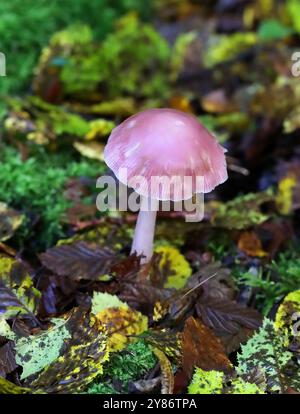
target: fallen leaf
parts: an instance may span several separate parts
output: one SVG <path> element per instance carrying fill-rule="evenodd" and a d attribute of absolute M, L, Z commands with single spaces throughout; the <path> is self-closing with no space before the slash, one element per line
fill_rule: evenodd
<path fill-rule="evenodd" d="M 214 370 L 228 372 L 232 371 L 232 365 L 227 357 L 223 346 L 220 340 L 215 336 L 211 330 L 207 327 L 198 319 L 191 317 L 186 320 L 183 333 L 182 346 L 182 350 L 183 354 L 182 359 L 182 370 L 184 378 L 185 387 L 188 384 L 192 377 L 195 366 L 207 371 Z"/>
<path fill-rule="evenodd" d="M 137 311 L 131 309 L 126 305 L 123 306 L 104 309 L 96 314 L 96 319 L 105 329 L 106 334 L 108 338 L 108 346 L 110 351 L 115 352 L 122 349 L 137 336 L 147 330 L 148 326 L 148 318 Z"/>
<path fill-rule="evenodd" d="M 246 254 L 251 257 L 263 257 L 268 256 L 268 254 L 265 250 L 264 252 L 261 241 L 258 236 L 254 231 L 246 231 L 240 234 L 238 241 L 238 248 L 243 252 Z"/>
<path fill-rule="evenodd" d="M 155 354 L 159 361 L 161 372 L 161 394 L 172 394 L 174 389 L 174 377 L 171 363 L 165 354 L 165 353 L 158 349 L 159 348 L 152 347 L 153 353 Z"/>
<path fill-rule="evenodd" d="M 67 342 L 65 352 L 43 370 L 35 380 L 30 383 L 30 386 L 39 392 L 46 393 L 75 393 L 79 392 L 83 389 L 99 375 L 103 372 L 103 363 L 108 360 L 107 338 L 103 329 L 95 317 L 91 316 L 87 313 L 83 313 L 79 312 L 73 320 L 72 338 Z"/>
<path fill-rule="evenodd" d="M 257 310 L 242 306 L 237 303 L 238 302 L 225 300 L 220 301 L 214 298 L 202 298 L 196 306 L 198 316 L 202 319 L 205 324 L 212 329 L 217 335 L 221 335 L 229 333 L 233 335 L 237 333 L 241 327 L 245 327 L 249 329 L 256 329 L 261 325 L 262 317 Z"/>
<path fill-rule="evenodd" d="M 91 280 L 97 280 L 102 275 L 107 273 L 112 265 L 117 261 L 116 256 L 108 249 L 92 248 L 86 243 L 82 242 L 78 242 L 73 244 L 67 244 L 54 247 L 47 250 L 46 253 L 43 253 L 39 256 L 43 265 L 55 273 L 61 276 L 66 276 L 74 280 L 86 279 Z"/>

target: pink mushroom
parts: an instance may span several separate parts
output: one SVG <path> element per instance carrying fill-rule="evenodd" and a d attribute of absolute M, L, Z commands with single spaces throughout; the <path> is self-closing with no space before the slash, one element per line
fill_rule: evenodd
<path fill-rule="evenodd" d="M 226 161 L 223 148 L 214 137 L 198 120 L 195 116 L 177 110 L 165 108 L 167 109 L 149 109 L 131 116 L 113 130 L 104 151 L 104 158 L 106 163 L 122 183 L 131 187 L 141 196 L 141 206 L 137 221 L 132 248 L 132 253 L 143 254 L 145 257 L 144 262 L 149 261 L 152 255 L 155 224 L 158 205 L 158 200 L 168 200 L 177 201 L 191 198 L 194 194 L 211 192 L 216 186 L 226 181 L 227 177 Z M 173 186 L 164 188 L 164 186 L 153 186 L 153 177 L 175 179 Z M 144 179 L 142 183 L 134 178 L 141 175 Z M 148 200 L 152 199 L 152 208 L 150 212 Z M 203 177 L 201 182 L 197 177 Z M 126 170 L 126 175 L 122 174 Z"/>

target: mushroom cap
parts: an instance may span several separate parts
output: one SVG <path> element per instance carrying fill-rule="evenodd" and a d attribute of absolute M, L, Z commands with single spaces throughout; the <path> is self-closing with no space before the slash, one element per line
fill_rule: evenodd
<path fill-rule="evenodd" d="M 170 200 L 177 201 L 191 198 L 195 193 L 209 193 L 218 185 L 226 181 L 228 177 L 224 152 L 226 151 L 217 141 L 213 135 L 202 125 L 194 115 L 172 109 L 165 108 L 163 109 L 151 109 L 135 114 L 124 121 L 112 131 L 104 151 L 104 160 L 109 167 L 123 184 L 133 187 L 136 192 L 143 196 L 160 200 Z M 178 183 L 168 190 L 161 187 L 157 188 L 151 184 L 151 177 L 166 177 L 170 179 L 180 177 L 182 184 L 181 189 Z M 145 184 L 138 183 L 131 178 L 141 176 L 145 178 Z M 203 177 L 202 181 L 196 177 Z"/>

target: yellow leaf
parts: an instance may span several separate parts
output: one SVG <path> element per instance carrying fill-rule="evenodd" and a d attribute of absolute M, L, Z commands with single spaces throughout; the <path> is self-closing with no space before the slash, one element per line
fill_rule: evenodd
<path fill-rule="evenodd" d="M 105 326 L 105 332 L 108 337 L 108 346 L 110 351 L 114 352 L 123 349 L 128 343 L 133 341 L 134 337 L 146 331 L 148 327 L 148 318 L 140 313 L 125 306 L 121 306 L 123 307 L 108 308 L 101 311 L 96 316 L 100 323 Z"/>
<path fill-rule="evenodd" d="M 192 272 L 192 270 L 189 264 L 182 254 L 176 248 L 169 246 L 159 246 L 155 248 L 155 252 L 162 255 L 159 264 L 160 269 L 163 270 L 167 265 L 170 274 L 164 286 L 166 288 L 174 288 L 179 289 L 183 287 L 190 276 Z"/>
<path fill-rule="evenodd" d="M 161 394 L 172 394 L 174 389 L 174 377 L 171 363 L 167 357 L 164 352 L 155 347 L 152 347 L 153 353 L 155 354 L 159 361 L 162 375 L 161 376 L 161 383 L 162 385 L 161 390 Z"/>
<path fill-rule="evenodd" d="M 93 121 L 89 122 L 90 129 L 85 136 L 86 141 L 87 140 L 93 140 L 98 137 L 102 137 L 108 135 L 112 130 L 115 126 L 115 123 L 111 121 L 104 119 L 98 119 Z"/>
<path fill-rule="evenodd" d="M 284 335 L 285 339 L 285 344 L 288 345 L 291 337 L 296 336 L 298 332 L 296 328 L 297 328 L 296 323 L 298 319 L 299 321 L 300 315 L 300 290 L 296 290 L 298 291 L 291 292 L 286 296 L 284 300 L 280 305 L 277 312 L 274 325 L 276 332 L 280 331 Z"/>
<path fill-rule="evenodd" d="M 96 142 L 83 143 L 78 141 L 77 141 L 73 144 L 75 148 L 81 155 L 91 159 L 95 159 L 101 161 L 103 161 L 103 156 L 104 144 L 103 144 Z"/>
<path fill-rule="evenodd" d="M 284 177 L 279 183 L 278 186 L 278 191 L 276 197 L 276 203 L 278 211 L 282 214 L 286 215 L 290 214 L 292 209 L 293 193 L 293 189 L 296 187 L 297 183 L 296 177 L 293 175 Z"/>

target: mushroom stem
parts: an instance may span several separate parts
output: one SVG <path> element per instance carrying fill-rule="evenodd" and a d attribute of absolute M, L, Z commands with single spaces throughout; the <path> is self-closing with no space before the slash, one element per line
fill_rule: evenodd
<path fill-rule="evenodd" d="M 142 258 L 141 263 L 145 263 L 149 262 L 152 256 L 153 252 L 153 241 L 154 237 L 155 227 L 158 205 L 158 200 L 148 200 L 146 197 L 141 197 L 141 207 L 139 212 L 135 229 L 134 237 L 131 252 L 131 254 L 136 253 L 137 255 L 141 255 L 146 256 Z M 149 206 L 149 201 L 151 201 L 151 209 Z"/>

